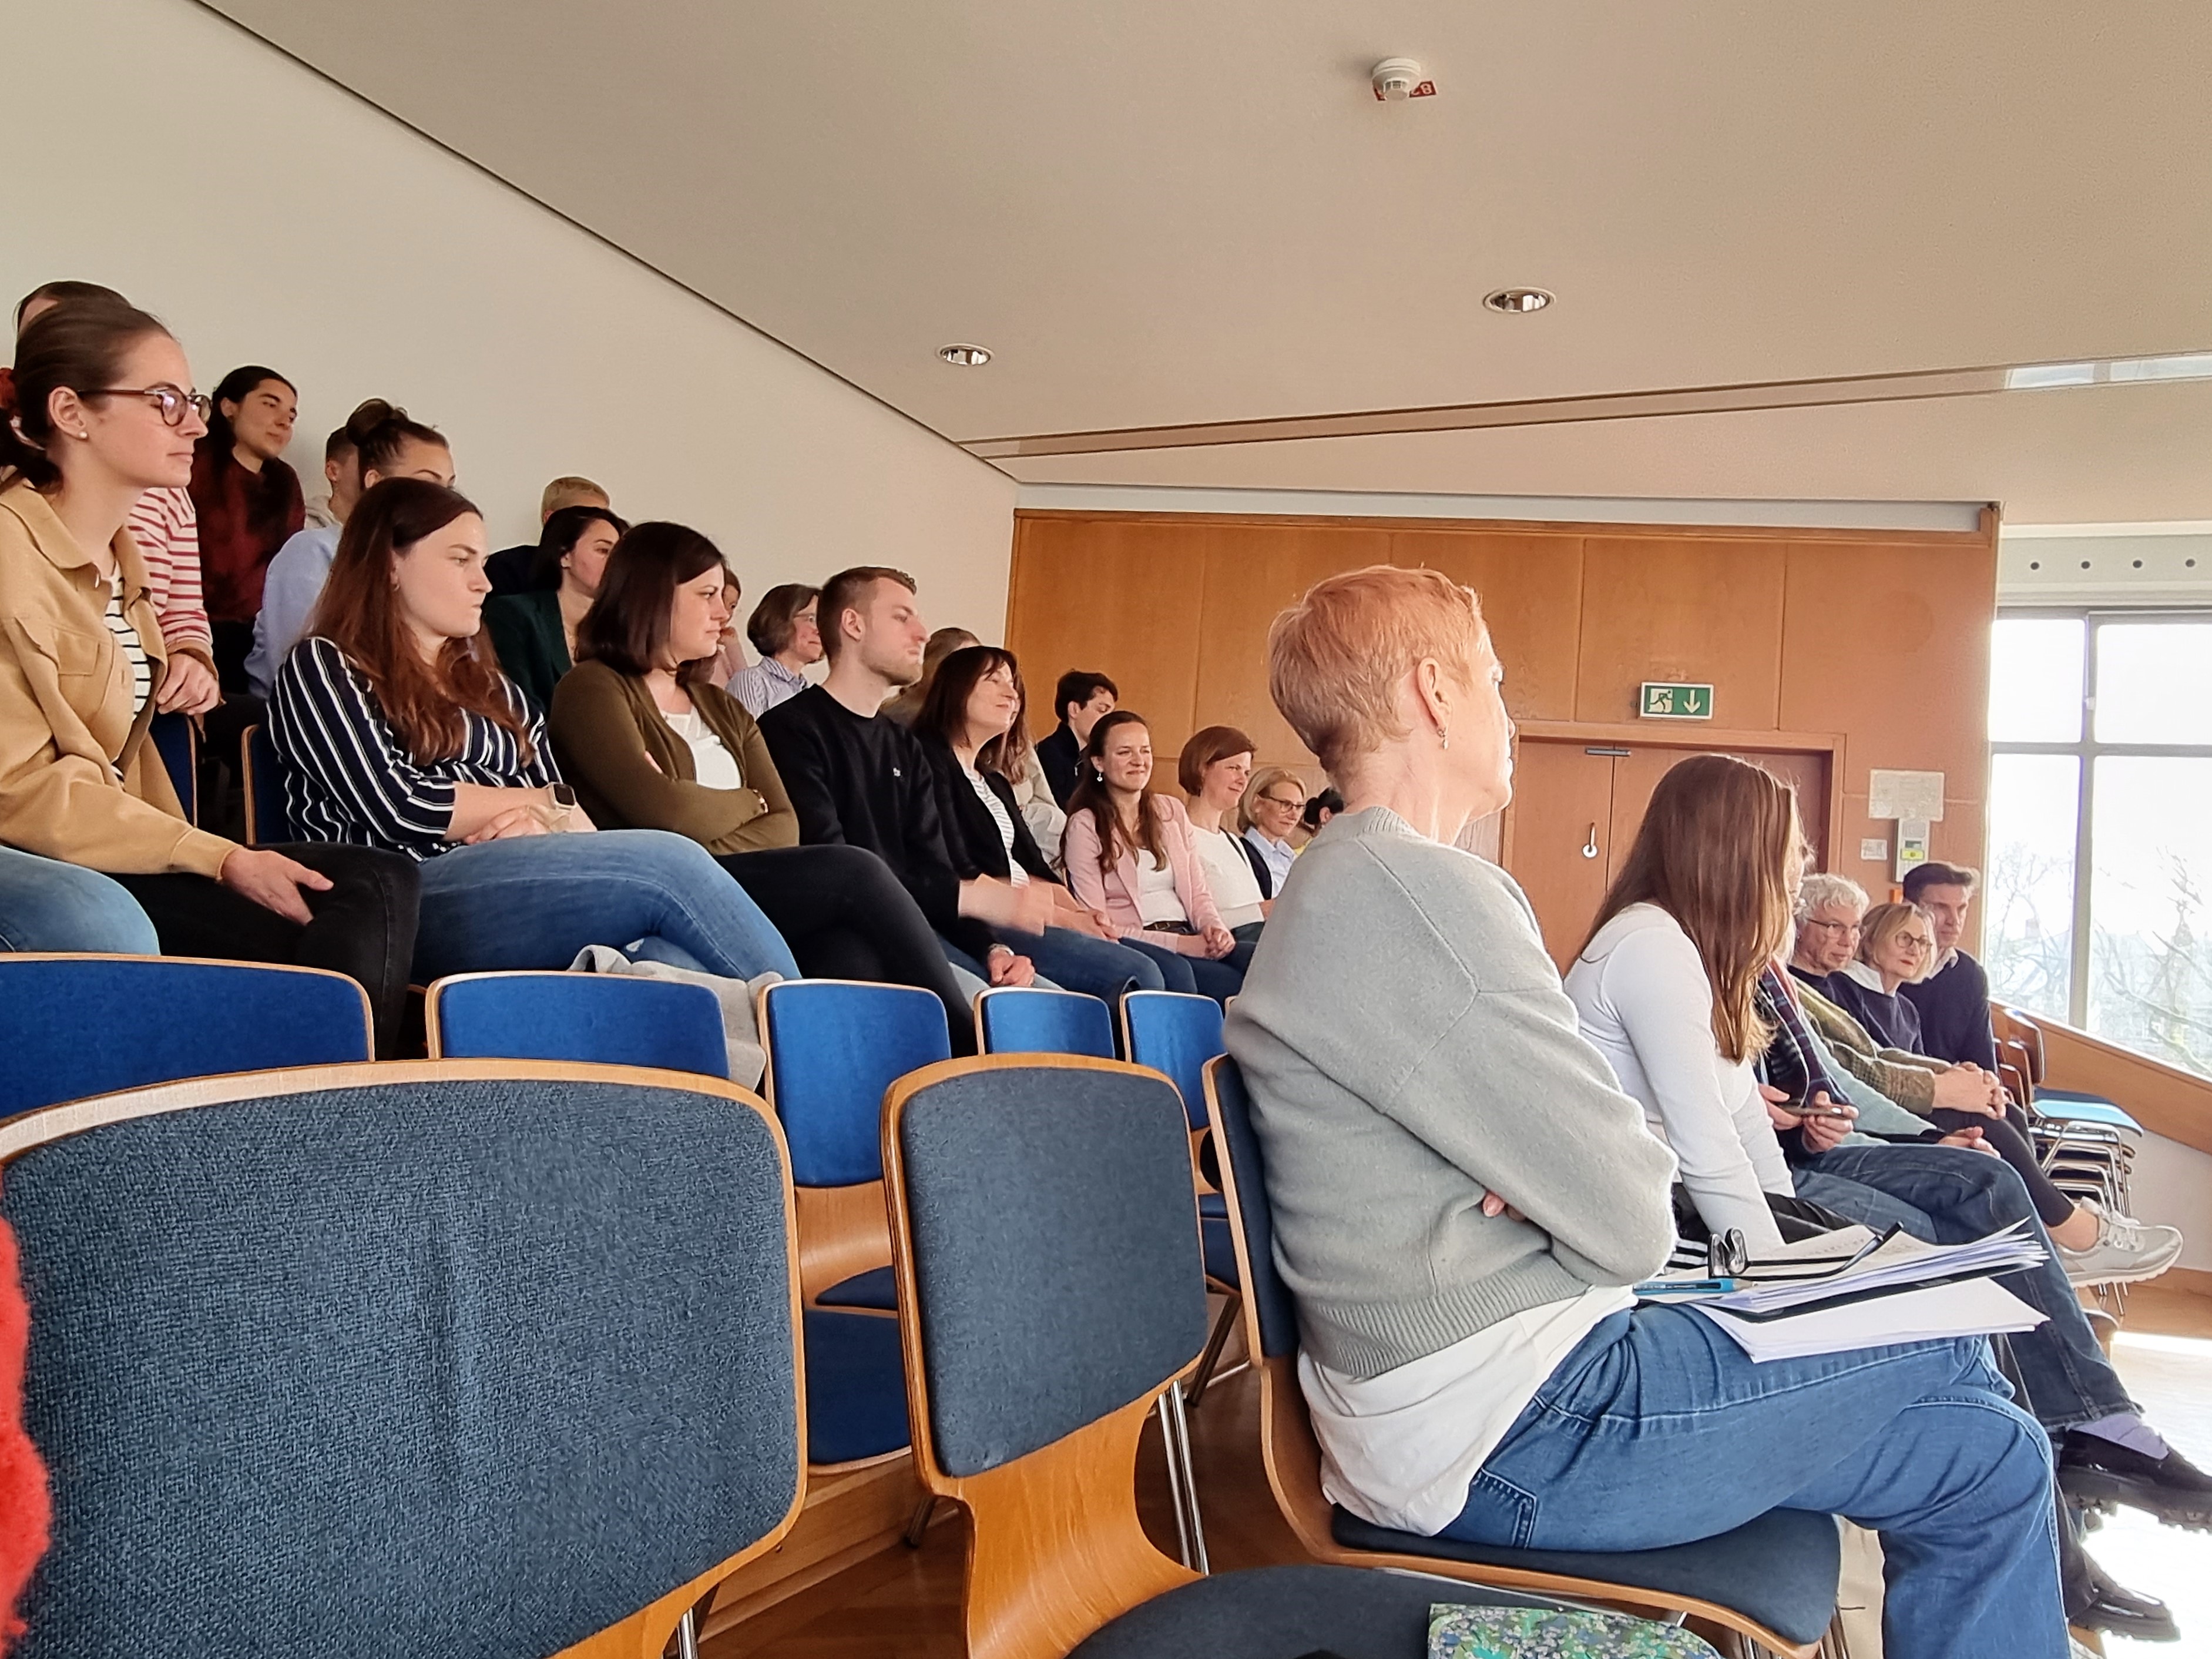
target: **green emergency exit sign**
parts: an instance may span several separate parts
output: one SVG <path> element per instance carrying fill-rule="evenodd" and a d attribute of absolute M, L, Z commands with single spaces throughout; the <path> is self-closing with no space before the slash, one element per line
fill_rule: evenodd
<path fill-rule="evenodd" d="M 1642 717 L 1693 720 L 1709 720 L 1714 717 L 1713 686 L 1710 684 L 1645 682 L 1641 686 L 1639 711 Z"/>

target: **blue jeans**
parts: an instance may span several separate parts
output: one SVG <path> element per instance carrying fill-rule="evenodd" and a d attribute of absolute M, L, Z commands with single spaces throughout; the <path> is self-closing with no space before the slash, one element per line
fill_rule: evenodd
<path fill-rule="evenodd" d="M 681 836 L 657 830 L 616 830 L 510 839 L 459 848 L 424 861 L 415 971 L 424 980 L 457 973 L 507 969 L 563 969 L 588 945 L 623 948 L 645 940 L 644 955 L 683 962 L 726 978 L 748 979 L 769 970 L 796 979 L 799 971 L 786 942 L 745 893 L 700 845 Z"/>
<path fill-rule="evenodd" d="M 111 878 L 88 869 L 0 846 L 0 952 L 84 952 L 139 955 L 159 955 L 160 947 L 154 924 L 131 895 Z"/>
<path fill-rule="evenodd" d="M 1873 1226 L 1899 1224 L 1911 1235 L 1936 1243 L 1967 1242 L 2026 1219 L 2047 1254 L 2044 1266 L 2005 1276 L 1998 1283 L 2047 1317 L 2044 1324 L 2007 1339 L 2032 1411 L 2045 1427 L 2053 1430 L 2137 1408 L 2098 1343 L 2018 1173 L 1999 1158 L 1960 1148 L 1908 1144 L 1842 1147 L 1819 1156 L 1792 1172 L 1798 1194 Z"/>
<path fill-rule="evenodd" d="M 1643 1550 L 1716 1535 L 1778 1507 L 1842 1515 L 1881 1534 L 1885 1558 L 1884 1641 L 1889 1659 L 2064 1659 L 2069 1650 L 2060 1591 L 2048 1439 L 2013 1405 L 1980 1338 L 1883 1347 L 1755 1364 L 1711 1322 L 1687 1308 L 1646 1306 L 1606 1319 L 1555 1369 L 1474 1479 L 1463 1512 L 1443 1535 L 1492 1546 L 1593 1551 Z"/>
<path fill-rule="evenodd" d="M 1149 956 L 1113 942 L 1068 929 L 1049 928 L 1041 935 L 995 928 L 993 936 L 1016 953 L 1029 958 L 1039 976 L 1064 989 L 1091 995 L 1115 1004 L 1126 991 L 1169 989 Z M 960 948 L 945 942 L 945 955 L 953 964 L 988 981 L 985 967 Z"/>
<path fill-rule="evenodd" d="M 1255 942 L 1241 942 L 1225 958 L 1211 959 L 1183 955 L 1165 943 L 1155 944 L 1147 940 L 1127 938 L 1121 942 L 1150 957 L 1159 965 L 1167 990 L 1206 996 L 1225 1006 L 1229 998 L 1239 993 L 1255 948 Z"/>

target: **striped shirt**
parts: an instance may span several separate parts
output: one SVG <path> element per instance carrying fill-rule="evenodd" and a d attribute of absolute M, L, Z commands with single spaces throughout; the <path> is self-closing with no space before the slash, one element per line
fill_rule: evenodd
<path fill-rule="evenodd" d="M 146 567 L 149 595 L 155 607 L 164 641 L 172 648 L 186 647 L 211 658 L 213 637 L 203 600 L 197 513 L 187 489 L 167 487 L 143 491 L 135 503 L 125 524 Z"/>
<path fill-rule="evenodd" d="M 137 631 L 125 614 L 121 583 L 118 576 L 110 592 L 103 619 L 131 668 L 132 681 L 131 711 L 134 720 L 153 692 L 153 677 L 149 658 Z"/>
<path fill-rule="evenodd" d="M 501 680 L 510 706 L 526 721 L 528 757 L 515 735 L 480 715 L 464 711 L 466 735 L 458 755 L 420 764 L 382 711 L 367 679 L 326 637 L 312 636 L 301 642 L 278 668 L 269 711 L 270 739 L 284 764 L 286 804 L 293 826 L 303 839 L 388 848 L 422 862 L 458 845 L 448 837 L 459 784 L 536 789 L 559 780 L 541 721 L 511 680 Z"/>
<path fill-rule="evenodd" d="M 766 657 L 732 675 L 726 688 L 757 720 L 763 713 L 805 691 L 810 683 L 804 675 L 773 657 Z"/>

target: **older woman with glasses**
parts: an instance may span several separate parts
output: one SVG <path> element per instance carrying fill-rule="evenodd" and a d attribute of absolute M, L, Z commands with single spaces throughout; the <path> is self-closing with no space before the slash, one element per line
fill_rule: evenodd
<path fill-rule="evenodd" d="M 1916 1343 L 1757 1363 L 1694 1310 L 1636 1302 L 1632 1286 L 1659 1270 L 1674 1241 L 1669 1192 L 1676 1162 L 1581 1031 L 1525 898 L 1504 870 L 1451 845 L 1465 824 L 1509 801 L 1512 728 L 1499 692 L 1501 671 L 1474 595 L 1437 571 L 1379 566 L 1327 579 L 1275 621 L 1268 641 L 1273 698 L 1347 802 L 1302 855 L 1225 1024 L 1225 1042 L 1248 1082 L 1275 1223 L 1275 1254 L 1297 1308 L 1300 1381 L 1322 1450 L 1323 1484 L 1333 1501 L 1382 1526 L 1484 1545 L 1612 1551 L 1658 1547 L 1717 1535 L 1778 1506 L 1852 1517 L 1881 1534 L 1886 1554 L 1885 1648 L 1893 1659 L 2063 1659 L 2069 1649 L 2058 1583 L 2047 1436 L 2014 1406 L 1981 1339 Z"/>
<path fill-rule="evenodd" d="M 1246 842 L 1257 852 L 1269 876 L 1269 896 L 1279 893 L 1299 850 L 1289 839 L 1299 825 L 1308 794 L 1297 773 L 1285 767 L 1270 766 L 1261 769 L 1250 781 L 1238 808 Z"/>

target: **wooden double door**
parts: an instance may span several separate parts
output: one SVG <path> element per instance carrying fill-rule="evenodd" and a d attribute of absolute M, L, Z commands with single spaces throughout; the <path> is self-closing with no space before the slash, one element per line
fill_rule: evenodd
<path fill-rule="evenodd" d="M 1523 736 L 1517 745 L 1513 800 L 1505 814 L 1502 859 L 1525 891 L 1541 924 L 1547 948 L 1563 972 L 1583 942 L 1605 893 L 1632 847 L 1654 790 L 1670 768 L 1697 753 L 1723 753 L 1759 765 L 1796 787 L 1804 832 L 1819 857 L 1818 868 L 1826 868 L 1831 756 L 1827 751 L 1724 749 L 1685 743 L 1614 743 Z"/>

